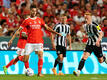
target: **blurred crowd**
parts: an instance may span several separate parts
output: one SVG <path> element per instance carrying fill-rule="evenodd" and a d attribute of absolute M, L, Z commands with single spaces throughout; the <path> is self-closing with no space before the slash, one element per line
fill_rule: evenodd
<path fill-rule="evenodd" d="M 104 37 L 107 37 L 107 0 L 0 0 L 0 36 L 12 36 L 13 34 L 18 28 L 24 19 L 28 17 L 30 13 L 30 5 L 36 5 L 38 10 L 37 15 L 39 17 L 43 18 L 46 24 L 52 28 L 54 27 L 54 25 L 60 22 L 60 16 L 61 14 L 65 14 L 67 17 L 67 22 L 71 27 L 71 32 L 72 42 L 78 41 L 81 42 L 86 42 L 87 39 L 82 26 L 85 23 L 84 14 L 87 10 L 88 11 L 92 13 L 92 20 L 98 23 L 102 29 L 104 33 Z M 50 37 L 51 35 L 52 34 L 44 29 L 43 28 L 44 36 L 46 37 Z"/>

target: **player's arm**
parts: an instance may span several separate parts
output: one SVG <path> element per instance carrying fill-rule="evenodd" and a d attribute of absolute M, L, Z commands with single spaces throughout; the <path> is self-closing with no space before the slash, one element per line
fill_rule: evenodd
<path fill-rule="evenodd" d="M 49 31 L 53 33 L 61 36 L 61 34 L 55 31 L 49 27 L 45 24 L 44 27 Z"/>
<path fill-rule="evenodd" d="M 103 32 L 101 30 L 99 33 L 99 37 L 96 43 L 96 46 L 100 46 L 100 42 L 101 42 L 103 36 Z"/>
<path fill-rule="evenodd" d="M 55 50 L 55 45 L 54 40 L 55 34 L 51 34 L 51 41 L 53 50 Z"/>
<path fill-rule="evenodd" d="M 99 36 L 98 40 L 101 41 L 103 36 L 103 32 L 101 32 L 103 31 L 99 32 Z"/>
<path fill-rule="evenodd" d="M 19 28 L 12 37 L 8 43 L 8 47 L 9 46 L 11 45 L 13 41 L 17 34 L 18 35 L 22 29 L 20 26 Z"/>
<path fill-rule="evenodd" d="M 71 50 L 71 35 L 69 33 L 67 36 L 69 44 L 69 50 Z"/>
<path fill-rule="evenodd" d="M 96 42 L 96 46 L 100 46 L 100 43 L 102 39 L 103 35 L 103 33 L 99 25 L 97 26 L 96 26 L 99 33 L 99 37 L 97 41 Z"/>
<path fill-rule="evenodd" d="M 22 37 L 27 39 L 28 36 L 27 36 L 26 32 L 22 32 L 21 37 L 22 35 Z"/>

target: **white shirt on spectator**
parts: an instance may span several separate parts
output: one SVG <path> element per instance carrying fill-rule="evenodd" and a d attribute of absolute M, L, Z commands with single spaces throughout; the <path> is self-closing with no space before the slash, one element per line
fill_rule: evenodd
<path fill-rule="evenodd" d="M 79 17 L 77 15 L 73 17 L 74 21 L 76 22 L 80 22 L 80 23 L 86 20 L 85 19 L 83 16 Z"/>
<path fill-rule="evenodd" d="M 78 36 L 78 37 L 80 41 L 81 42 L 85 35 L 85 33 L 79 30 L 79 32 L 78 30 L 76 35 Z"/>
<path fill-rule="evenodd" d="M 92 21 L 95 22 L 100 23 L 100 21 L 101 21 L 99 16 L 96 16 L 92 15 Z"/>
<path fill-rule="evenodd" d="M 44 13 L 42 10 L 38 9 L 38 13 L 39 12 L 42 17 Z"/>
<path fill-rule="evenodd" d="M 77 34 L 76 35 L 82 38 L 84 35 L 85 37 L 85 33 L 80 31 L 81 30 L 77 31 Z"/>
<path fill-rule="evenodd" d="M 102 16 L 101 19 L 101 23 L 106 17 L 106 16 Z"/>

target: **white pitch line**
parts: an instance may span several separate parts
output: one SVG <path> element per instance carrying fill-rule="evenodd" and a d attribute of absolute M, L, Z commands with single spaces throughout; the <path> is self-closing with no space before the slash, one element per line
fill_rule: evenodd
<path fill-rule="evenodd" d="M 107 78 L 99 78 L 95 77 L 89 78 L 85 77 L 65 77 L 65 78 L 72 79 L 77 79 L 75 78 L 80 79 L 78 78 L 82 79 L 86 79 L 87 78 L 87 79 L 98 80 L 107 80 Z M 63 77 L 60 76 L 58 77 L 59 76 L 55 77 L 51 76 L 53 77 L 43 77 L 46 78 L 52 78 L 50 79 L 57 78 L 63 78 Z"/>
<path fill-rule="evenodd" d="M 89 79 L 98 80 L 107 80 L 107 78 L 100 78 L 94 77 Z"/>

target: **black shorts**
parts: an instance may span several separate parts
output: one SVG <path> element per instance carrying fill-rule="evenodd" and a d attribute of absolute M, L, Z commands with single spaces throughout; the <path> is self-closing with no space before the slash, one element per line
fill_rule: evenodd
<path fill-rule="evenodd" d="M 57 55 L 62 54 L 63 54 L 63 57 L 66 57 L 66 47 L 62 46 L 56 46 L 56 51 Z"/>
<path fill-rule="evenodd" d="M 91 56 L 91 53 L 94 52 L 94 53 L 97 58 L 101 58 L 103 55 L 102 51 L 102 47 L 101 46 L 97 47 L 96 45 L 86 45 L 86 47 L 84 51 L 85 52 L 89 52 Z"/>

